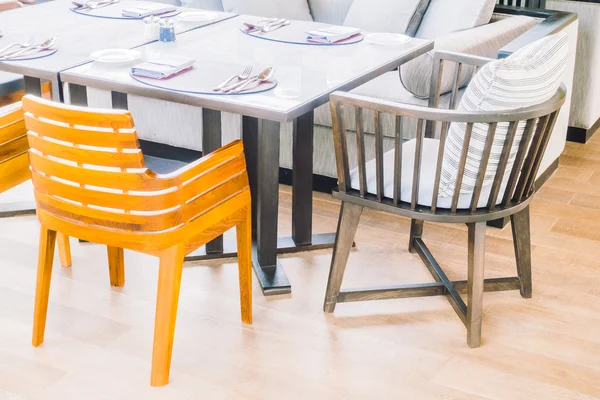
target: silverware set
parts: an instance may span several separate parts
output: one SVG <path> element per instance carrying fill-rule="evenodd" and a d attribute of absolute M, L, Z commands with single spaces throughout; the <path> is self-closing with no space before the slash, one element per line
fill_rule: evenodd
<path fill-rule="evenodd" d="M 56 42 L 56 38 L 51 38 L 37 44 L 34 44 L 34 38 L 30 37 L 26 42 L 20 44 L 16 43 L 10 45 L 0 50 L 0 60 L 6 60 L 13 59 L 27 55 L 33 54 L 50 49 L 54 46 Z"/>
<path fill-rule="evenodd" d="M 278 29 L 291 24 L 291 21 L 286 19 L 273 18 L 261 20 L 254 24 L 248 23 L 242 24 L 247 28 L 246 33 L 252 33 L 256 32 L 267 33 Z"/>
<path fill-rule="evenodd" d="M 242 73 L 238 75 L 234 75 L 213 89 L 214 91 L 223 93 L 236 94 L 257 86 L 250 86 L 253 84 L 259 85 L 270 80 L 275 75 L 275 67 L 269 67 L 262 71 L 258 75 L 250 76 L 253 66 L 246 66 Z"/>
<path fill-rule="evenodd" d="M 89 0 L 87 1 L 72 1 L 72 4 L 78 9 L 88 9 L 92 10 L 98 8 L 103 7 L 114 4 L 119 2 L 121 0 Z"/>

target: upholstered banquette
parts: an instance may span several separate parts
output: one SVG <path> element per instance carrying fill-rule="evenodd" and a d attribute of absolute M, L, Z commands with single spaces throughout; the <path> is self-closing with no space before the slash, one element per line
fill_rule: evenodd
<path fill-rule="evenodd" d="M 556 164 L 565 144 L 572 86 L 577 35 L 577 15 L 561 12 L 525 10 L 511 7 L 496 6 L 494 0 L 308 0 L 243 0 L 162 0 L 190 7 L 230 11 L 246 14 L 276 16 L 335 24 L 345 24 L 371 30 L 380 25 L 382 31 L 400 31 L 413 36 L 436 40 L 434 50 L 402 66 L 399 71 L 392 71 L 354 90 L 355 93 L 404 103 L 427 105 L 434 53 L 436 49 L 484 56 L 494 58 L 505 57 L 528 43 L 547 35 L 561 31 L 569 33 L 570 53 L 564 81 L 569 97 L 562 109 L 540 170 L 540 175 Z M 201 127 L 202 112 L 198 108 L 130 95 L 129 108 L 138 123 L 141 139 L 183 148 L 201 151 L 202 136 Z M 327 177 L 336 177 L 336 170 L 329 108 L 326 104 L 315 111 L 314 174 Z M 292 125 L 282 125 L 280 167 L 292 168 Z M 223 143 L 240 137 L 240 116 L 223 114 Z M 392 145 L 393 120 L 385 120 L 382 125 L 387 139 L 384 145 L 388 150 Z M 466 69 L 460 74 L 461 86 L 465 87 L 474 71 Z M 447 70 L 448 76 L 442 79 L 442 86 L 450 86 L 451 70 Z M 448 96 L 442 96 L 439 107 L 448 107 Z M 373 126 L 365 125 L 366 133 L 373 132 Z M 177 126 L 178 136 L 172 136 L 173 126 Z M 407 7 L 414 11 L 412 15 L 406 15 Z M 351 122 L 347 129 L 354 129 Z M 397 7 L 401 2 L 405 7 Z"/>

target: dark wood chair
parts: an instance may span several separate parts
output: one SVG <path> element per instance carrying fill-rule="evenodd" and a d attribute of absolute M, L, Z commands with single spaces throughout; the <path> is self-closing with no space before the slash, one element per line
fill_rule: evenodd
<path fill-rule="evenodd" d="M 542 104 L 509 112 L 479 112 L 469 113 L 435 108 L 439 94 L 439 84 L 444 60 L 453 62 L 455 76 L 451 107 L 456 103 L 458 75 L 464 63 L 474 65 L 478 68 L 491 60 L 485 58 L 449 53 L 438 53 L 434 71 L 430 107 L 400 104 L 337 91 L 330 98 L 333 118 L 334 144 L 336 152 L 339 188 L 332 196 L 342 201 L 334 250 L 324 304 L 324 312 L 332 313 L 339 302 L 445 295 L 467 329 L 467 342 L 470 347 L 480 347 L 483 292 L 519 289 L 523 298 L 530 298 L 532 294 L 529 207 L 535 190 L 534 182 L 560 108 L 565 100 L 565 90 L 562 86 L 550 100 Z M 350 291 L 340 290 L 344 272 L 363 207 L 371 208 L 411 218 L 409 250 L 419 255 L 436 282 L 399 286 L 363 289 Z M 472 194 L 460 192 L 470 146 L 463 146 L 452 196 L 439 197 L 442 165 L 446 140 L 451 123 L 466 123 L 464 142 L 469 144 L 474 124 L 483 124 L 488 131 Z M 424 221 L 467 224 L 468 228 L 468 281 L 450 281 L 422 239 Z M 485 222 L 505 217 L 511 218 L 518 277 L 484 279 Z M 496 130 L 499 123 L 508 127 L 492 185 L 483 185 Z M 357 170 L 350 171 L 350 162 L 347 144 L 348 134 L 344 127 L 344 107 L 354 107 L 356 116 Z M 363 110 L 375 111 L 375 159 L 367 163 L 362 118 Z M 384 113 L 396 116 L 395 152 L 384 155 L 381 117 Z M 403 140 L 402 121 L 405 117 L 417 119 L 415 139 L 407 142 Z M 524 126 L 523 133 L 511 170 L 507 168 L 517 128 Z M 467 303 L 460 297 L 459 292 L 467 292 Z M 429 190 L 423 190 L 424 184 L 430 185 Z M 429 138 L 439 135 L 439 141 Z M 435 150 L 428 148 L 433 142 Z"/>

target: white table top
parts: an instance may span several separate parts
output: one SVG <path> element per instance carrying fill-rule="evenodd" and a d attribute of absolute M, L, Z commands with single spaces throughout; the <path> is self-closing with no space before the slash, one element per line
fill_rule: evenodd
<path fill-rule="evenodd" d="M 412 38 L 401 45 L 376 45 L 364 41 L 357 44 L 338 46 L 315 46 L 281 43 L 252 37 L 241 32 L 239 28 L 243 22 L 254 21 L 257 17 L 239 16 L 204 28 L 179 35 L 174 43 L 152 43 L 139 48 L 147 59 L 162 54 L 189 56 L 196 59 L 195 68 L 205 70 L 206 78 L 215 84 L 229 77 L 232 65 L 241 72 L 245 65 L 253 64 L 255 73 L 268 66 L 276 66 L 279 85 L 275 90 L 259 94 L 228 96 L 190 94 L 157 88 L 138 82 L 129 76 L 130 66 L 108 68 L 96 63 L 89 63 L 60 73 L 62 81 L 99 89 L 115 91 L 177 102 L 281 122 L 291 121 L 327 102 L 330 94 L 336 90 L 350 90 L 367 82 L 432 49 L 433 41 Z M 297 29 L 303 31 L 324 25 L 318 23 L 293 20 L 292 25 L 281 29 Z"/>
<path fill-rule="evenodd" d="M 70 10 L 71 0 L 56 0 L 45 3 L 16 9 L 0 13 L 0 28 L 4 36 L 0 38 L 0 49 L 12 43 L 21 43 L 33 36 L 37 44 L 51 37 L 57 37 L 58 50 L 53 56 L 27 61 L 8 61 L 0 62 L 0 70 L 38 78 L 56 80 L 58 72 L 87 62 L 92 52 L 109 48 L 134 48 L 149 42 L 144 37 L 143 20 L 124 20 L 100 18 L 80 15 Z M 219 19 L 210 22 L 175 24 L 179 33 L 235 16 L 230 13 L 220 13 Z M 118 3 L 110 7 L 123 7 Z M 194 10 L 182 8 L 184 12 Z"/>

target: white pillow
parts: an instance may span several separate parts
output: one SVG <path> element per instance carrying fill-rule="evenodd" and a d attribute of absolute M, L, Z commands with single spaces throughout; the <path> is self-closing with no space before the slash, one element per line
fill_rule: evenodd
<path fill-rule="evenodd" d="M 549 100 L 556 92 L 561 85 L 568 55 L 568 35 L 563 32 L 540 39 L 522 48 L 507 58 L 488 63 L 477 73 L 465 91 L 457 110 L 470 112 L 483 111 L 506 111 L 533 106 Z M 454 193 L 461 153 L 463 147 L 466 123 L 451 123 L 445 147 L 441 173 L 440 196 L 452 196 Z M 467 157 L 465 172 L 460 190 L 461 194 L 473 192 L 488 131 L 488 124 L 474 124 Z M 508 123 L 498 124 L 484 180 L 484 185 L 491 185 L 495 176 L 501 153 L 508 129 Z M 504 178 L 509 177 L 524 130 L 525 123 L 521 122 L 518 127 L 510 153 Z"/>
<path fill-rule="evenodd" d="M 434 39 L 454 31 L 469 29 L 481 25 L 489 23 L 493 14 L 493 11 L 496 4 L 496 0 L 431 0 L 417 31 L 415 36 L 419 38 L 430 39 Z"/>
<path fill-rule="evenodd" d="M 265 17 L 273 17 L 286 18 L 292 20 L 301 20 L 312 21 L 312 17 L 308 5 L 307 0 L 222 0 L 223 7 L 226 12 L 231 12 L 239 14 L 244 14 Z"/>
<path fill-rule="evenodd" d="M 414 36 L 426 10 L 430 0 L 354 0 L 344 22 L 344 25 L 363 29 L 367 31 L 376 32 L 386 32 L 406 34 L 410 36 Z"/>

